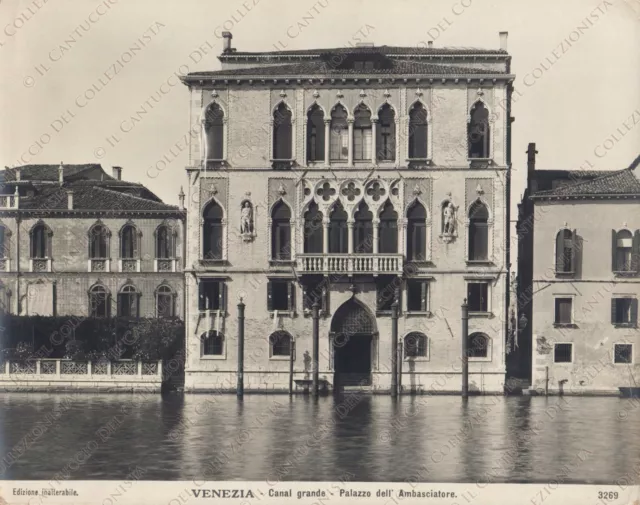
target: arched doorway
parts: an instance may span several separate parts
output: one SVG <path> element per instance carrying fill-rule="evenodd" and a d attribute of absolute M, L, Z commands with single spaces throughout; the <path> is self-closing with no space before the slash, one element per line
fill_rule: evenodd
<path fill-rule="evenodd" d="M 372 361 L 374 336 L 377 332 L 375 318 L 367 308 L 360 302 L 352 298 L 337 309 L 332 319 L 331 329 L 334 369 L 334 386 L 337 390 L 344 386 L 353 386 L 357 385 L 370 386 L 371 382 Z"/>

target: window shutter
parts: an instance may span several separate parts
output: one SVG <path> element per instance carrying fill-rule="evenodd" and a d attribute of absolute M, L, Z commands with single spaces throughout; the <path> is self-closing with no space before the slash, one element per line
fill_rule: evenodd
<path fill-rule="evenodd" d="M 268 281 L 267 288 L 267 307 L 268 311 L 273 311 L 273 301 L 272 290 L 273 286 L 271 281 Z"/>
<path fill-rule="evenodd" d="M 565 240 L 565 229 L 559 231 L 556 237 L 556 256 L 555 260 L 556 264 L 556 273 L 561 273 L 563 270 L 564 241 Z"/>
<path fill-rule="evenodd" d="M 288 283 L 288 310 L 291 311 L 295 311 L 295 289 L 294 282 L 292 281 Z"/>
<path fill-rule="evenodd" d="M 402 295 L 403 291 L 401 285 L 401 283 L 396 289 L 395 294 L 397 295 L 396 298 L 398 305 L 398 314 L 399 316 L 402 312 Z"/>
<path fill-rule="evenodd" d="M 636 230 L 634 233 L 632 245 L 632 257 L 631 261 L 632 261 L 631 269 L 637 273 L 639 271 L 640 263 L 640 230 Z"/>
<path fill-rule="evenodd" d="M 226 291 L 227 287 L 225 282 L 221 281 L 220 280 L 218 289 L 219 295 L 219 308 L 223 314 L 224 313 L 225 313 L 227 308 L 226 305 Z"/>
<path fill-rule="evenodd" d="M 571 272 L 575 274 L 577 271 L 578 262 L 577 260 L 578 252 L 577 231 L 575 228 L 572 232 L 572 240 L 571 263 Z"/>
<path fill-rule="evenodd" d="M 637 327 L 638 307 L 638 300 L 634 298 L 631 302 L 631 323 L 632 327 Z"/>
<path fill-rule="evenodd" d="M 616 300 L 617 299 L 613 298 L 611 300 L 611 323 L 614 324 L 616 323 Z"/>
<path fill-rule="evenodd" d="M 329 290 L 324 288 L 322 289 L 321 304 L 321 309 L 323 313 L 323 314 L 328 315 L 329 311 Z"/>
<path fill-rule="evenodd" d="M 613 272 L 617 271 L 618 267 L 617 262 L 617 233 L 615 229 L 612 229 L 612 241 L 611 256 L 612 272 Z"/>
<path fill-rule="evenodd" d="M 428 283 L 424 281 L 421 284 L 421 310 L 425 312 L 427 311 L 427 309 Z"/>

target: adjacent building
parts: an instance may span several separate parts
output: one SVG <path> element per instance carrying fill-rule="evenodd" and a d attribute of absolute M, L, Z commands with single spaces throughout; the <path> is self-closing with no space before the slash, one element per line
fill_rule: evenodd
<path fill-rule="evenodd" d="M 618 387 L 635 387 L 640 379 L 638 332 L 638 297 L 640 293 L 640 219 L 636 213 L 640 200 L 639 157 L 629 168 L 606 172 L 547 170 L 535 170 L 535 144 L 530 144 L 528 158 L 528 184 L 520 208 L 518 227 L 519 240 L 518 297 L 521 325 L 520 348 L 522 361 L 531 363 L 532 389 L 539 391 L 574 393 L 619 393 Z"/>
<path fill-rule="evenodd" d="M 0 173 L 0 310 L 6 313 L 25 315 L 72 315 L 86 317 L 184 317 L 183 272 L 185 210 L 164 203 L 142 184 L 121 180 L 121 167 L 114 167 L 108 175 L 100 164 L 74 165 L 55 165 L 29 165 L 6 169 Z"/>
<path fill-rule="evenodd" d="M 409 48 L 363 44 L 347 48 L 248 53 L 232 47 L 232 35 L 225 31 L 221 70 L 194 72 L 182 78 L 189 90 L 190 129 L 202 133 L 191 140 L 188 174 L 185 282 L 187 349 L 185 387 L 187 391 L 232 390 L 236 387 L 239 300 L 246 304 L 244 380 L 246 390 L 287 390 L 291 355 L 295 379 L 309 377 L 312 364 L 312 304 L 320 305 L 320 376 L 335 386 L 362 385 L 378 392 L 390 389 L 392 304 L 399 303 L 399 339 L 402 345 L 402 384 L 405 390 L 459 391 L 461 386 L 461 304 L 469 299 L 470 386 L 477 391 L 503 392 L 509 282 L 509 236 L 510 106 L 512 83 L 506 33 L 500 33 L 500 49 Z"/>

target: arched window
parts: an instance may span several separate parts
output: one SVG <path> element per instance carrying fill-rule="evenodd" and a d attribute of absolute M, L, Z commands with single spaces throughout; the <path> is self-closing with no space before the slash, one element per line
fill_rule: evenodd
<path fill-rule="evenodd" d="M 200 338 L 202 343 L 203 355 L 219 356 L 223 355 L 224 349 L 224 335 L 214 330 L 210 330 L 210 331 L 203 333 Z"/>
<path fill-rule="evenodd" d="M 109 291 L 101 284 L 97 284 L 92 287 L 89 292 L 89 317 L 111 317 L 111 296 Z"/>
<path fill-rule="evenodd" d="M 175 314 L 174 309 L 174 294 L 171 288 L 166 285 L 160 285 L 156 291 L 156 317 L 161 318 L 167 318 L 174 317 Z"/>
<path fill-rule="evenodd" d="M 348 234 L 347 221 L 348 217 L 346 212 L 339 201 L 338 203 L 337 201 L 330 216 L 329 233 L 329 253 L 348 253 Z"/>
<path fill-rule="evenodd" d="M 172 230 L 166 225 L 160 225 L 156 231 L 156 259 L 172 259 L 175 257 L 174 238 Z"/>
<path fill-rule="evenodd" d="M 205 117 L 206 153 L 206 160 L 222 160 L 224 157 L 224 113 L 221 107 L 217 103 L 212 103 L 206 110 Z"/>
<path fill-rule="evenodd" d="M 291 260 L 291 223 L 290 225 L 291 213 L 289 208 L 286 203 L 279 201 L 274 207 L 272 211 L 272 260 Z"/>
<path fill-rule="evenodd" d="M 130 285 L 125 285 L 118 294 L 118 316 L 125 317 L 137 318 L 139 314 L 138 306 L 139 296 L 134 286 Z"/>
<path fill-rule="evenodd" d="M 396 145 L 395 140 L 396 134 L 395 113 L 392 107 L 388 104 L 384 104 L 378 112 L 379 119 L 376 132 L 376 140 L 377 160 L 382 161 L 395 161 L 395 157 Z"/>
<path fill-rule="evenodd" d="M 621 230 L 617 232 L 612 230 L 613 241 L 612 248 L 613 252 L 612 263 L 613 263 L 612 270 L 615 272 L 630 272 L 637 269 L 636 261 L 638 260 L 634 257 L 634 238 L 631 232 L 627 230 Z M 636 250 L 635 256 L 637 256 L 638 243 L 635 247 Z"/>
<path fill-rule="evenodd" d="M 275 160 L 288 160 L 292 158 L 292 114 L 290 110 L 284 103 L 280 103 L 274 113 L 273 132 L 273 155 Z"/>
<path fill-rule="evenodd" d="M 423 105 L 419 102 L 414 104 L 409 113 L 409 159 L 423 159 L 427 158 L 427 129 L 428 125 L 427 118 L 427 112 Z"/>
<path fill-rule="evenodd" d="M 339 161 L 348 159 L 348 152 L 349 148 L 348 141 L 348 132 L 347 111 L 341 105 L 337 105 L 332 111 L 331 120 L 330 153 L 331 160 Z"/>
<path fill-rule="evenodd" d="M 355 215 L 355 222 L 353 231 L 354 235 L 354 253 L 373 253 L 373 215 L 368 206 L 363 200 L 359 205 L 358 209 Z"/>
<path fill-rule="evenodd" d="M 427 337 L 423 333 L 417 332 L 412 332 L 405 336 L 404 341 L 404 353 L 405 357 L 410 358 L 427 357 Z"/>
<path fill-rule="evenodd" d="M 269 338 L 270 352 L 270 356 L 290 356 L 291 352 L 291 346 L 292 338 L 287 332 L 283 331 L 278 331 L 271 334 Z"/>
<path fill-rule="evenodd" d="M 410 261 L 426 261 L 426 218 L 427 216 L 425 208 L 420 202 L 416 201 L 408 210 L 407 215 L 407 259 Z"/>
<path fill-rule="evenodd" d="M 390 201 L 387 200 L 381 213 L 380 214 L 380 224 L 378 241 L 379 243 L 378 249 L 379 253 L 398 253 L 398 232 L 397 225 L 398 215 Z"/>
<path fill-rule="evenodd" d="M 304 253 L 323 253 L 323 216 L 315 202 L 311 202 L 307 211 L 304 216 Z"/>
<path fill-rule="evenodd" d="M 486 206 L 482 203 L 478 201 L 471 206 L 469 214 L 469 240 L 468 259 L 471 261 L 480 261 L 488 259 L 488 243 L 489 239 L 488 228 L 488 211 Z"/>
<path fill-rule="evenodd" d="M 136 259 L 138 256 L 138 233 L 136 227 L 131 224 L 127 224 L 121 229 L 120 236 L 120 257 L 123 259 Z"/>
<path fill-rule="evenodd" d="M 468 127 L 469 158 L 490 158 L 489 142 L 490 136 L 489 112 L 482 102 L 477 102 L 473 107 L 471 111 Z"/>
<path fill-rule="evenodd" d="M 471 333 L 467 338 L 467 354 L 469 358 L 488 358 L 489 338 L 485 334 L 479 333 Z"/>
<path fill-rule="evenodd" d="M 217 260 L 222 259 L 223 255 L 223 211 L 221 206 L 212 200 L 205 208 L 203 214 L 204 221 L 203 228 L 203 259 L 212 260 Z"/>
<path fill-rule="evenodd" d="M 575 232 L 568 229 L 561 229 L 556 236 L 556 273 L 563 274 L 570 274 L 575 272 L 576 249 L 575 246 Z"/>
<path fill-rule="evenodd" d="M 355 160 L 366 160 L 370 161 L 372 158 L 372 134 L 371 111 L 365 105 L 361 104 L 356 109 L 354 113 L 353 138 L 353 147 L 354 151 L 353 158 Z"/>
<path fill-rule="evenodd" d="M 107 227 L 98 223 L 90 229 L 89 236 L 89 253 L 90 259 L 107 259 L 109 256 L 109 231 Z"/>
<path fill-rule="evenodd" d="M 50 231 L 45 224 L 38 224 L 31 230 L 31 258 L 38 259 L 46 259 L 50 257 L 51 251 Z"/>
<path fill-rule="evenodd" d="M 309 162 L 320 161 L 324 161 L 325 157 L 325 138 L 324 115 L 322 108 L 315 104 L 308 113 L 307 130 L 307 159 Z"/>

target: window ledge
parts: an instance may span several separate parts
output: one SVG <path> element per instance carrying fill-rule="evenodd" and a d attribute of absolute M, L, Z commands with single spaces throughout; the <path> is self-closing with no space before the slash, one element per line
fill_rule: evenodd
<path fill-rule="evenodd" d="M 477 157 L 479 158 L 468 158 L 468 163 L 469 161 L 470 168 L 486 168 L 491 167 L 495 164 L 492 158 L 481 158 Z"/>
<path fill-rule="evenodd" d="M 409 317 L 413 316 L 432 317 L 433 315 L 431 311 L 411 311 L 407 310 L 404 314 L 405 316 L 409 316 Z"/>
<path fill-rule="evenodd" d="M 556 323 L 554 322 L 553 324 L 554 328 L 578 328 L 577 324 L 573 323 Z"/>
<path fill-rule="evenodd" d="M 224 355 L 201 355 L 200 358 L 202 360 L 226 360 L 226 356 Z"/>
<path fill-rule="evenodd" d="M 290 317 L 292 318 L 296 316 L 296 312 L 293 310 L 277 310 L 278 314 L 278 317 Z M 276 310 L 271 310 L 273 311 L 269 311 L 270 316 L 268 316 L 272 319 L 274 318 Z"/>
<path fill-rule="evenodd" d="M 200 259 L 199 262 L 200 265 L 206 267 L 225 266 L 227 263 L 227 261 L 223 259 Z"/>
<path fill-rule="evenodd" d="M 573 365 L 573 362 L 571 361 L 554 361 L 553 364 L 556 365 Z"/>
<path fill-rule="evenodd" d="M 639 273 L 636 271 L 614 271 L 613 274 L 617 277 L 630 277 L 635 276 Z"/>
<path fill-rule="evenodd" d="M 270 266 L 292 266 L 296 264 L 295 260 L 288 259 L 286 260 L 278 260 L 270 259 L 269 262 Z"/>
<path fill-rule="evenodd" d="M 406 362 L 426 362 L 430 361 L 429 358 L 424 356 L 418 357 L 404 356 L 403 361 Z M 404 374 L 404 369 L 403 372 Z"/>
<path fill-rule="evenodd" d="M 414 169 L 427 168 L 432 165 L 433 161 L 429 158 L 407 158 L 406 160 L 408 169 Z"/>
<path fill-rule="evenodd" d="M 637 327 L 637 323 L 633 323 L 629 322 L 631 323 L 613 323 L 613 326 L 616 328 L 635 328 Z"/>
<path fill-rule="evenodd" d="M 278 355 L 276 356 L 270 356 L 269 359 L 271 361 L 290 361 L 290 356 L 288 355 Z M 294 362 L 295 360 L 295 355 L 294 357 Z"/>
<path fill-rule="evenodd" d="M 562 272 L 556 271 L 555 273 L 556 277 L 573 277 L 575 274 L 576 273 L 572 271 L 570 272 Z"/>
<path fill-rule="evenodd" d="M 469 311 L 468 314 L 469 317 L 488 318 L 493 318 L 494 314 L 492 312 L 486 311 Z"/>
<path fill-rule="evenodd" d="M 490 362 L 492 361 L 491 357 L 469 357 L 468 360 L 468 362 Z"/>
<path fill-rule="evenodd" d="M 278 170 L 288 170 L 292 168 L 295 164 L 295 159 L 271 159 L 270 161 L 272 165 L 272 168 Z"/>
<path fill-rule="evenodd" d="M 473 266 L 478 265 L 478 266 L 485 265 L 494 265 L 494 264 L 493 260 L 487 259 L 484 259 L 480 260 L 466 260 L 466 264 L 469 266 Z"/>
<path fill-rule="evenodd" d="M 312 317 L 312 313 L 311 309 L 303 309 L 303 317 L 307 318 L 311 318 Z M 326 311 L 320 310 L 319 313 L 319 317 L 324 318 L 328 317 L 329 315 L 330 314 Z"/>
<path fill-rule="evenodd" d="M 220 168 L 228 166 L 227 160 L 225 159 L 208 159 L 210 160 L 206 160 L 204 166 L 205 166 L 205 170 L 212 169 Z"/>

